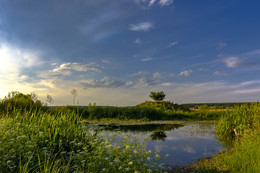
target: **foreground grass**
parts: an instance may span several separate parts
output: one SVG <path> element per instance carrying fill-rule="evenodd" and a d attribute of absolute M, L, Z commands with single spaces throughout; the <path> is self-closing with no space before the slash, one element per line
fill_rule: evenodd
<path fill-rule="evenodd" d="M 220 120 L 216 128 L 220 139 L 229 138 L 229 141 L 235 128 L 239 134 L 235 136 L 232 145 L 227 145 L 230 149 L 223 153 L 218 154 L 209 160 L 205 160 L 201 162 L 199 168 L 203 171 L 211 170 L 211 172 L 220 172 L 227 171 L 225 172 L 244 173 L 256 173 L 260 172 L 260 107 L 259 103 L 254 103 L 256 104 L 243 105 L 233 110 L 226 113 Z"/>
<path fill-rule="evenodd" d="M 160 171 L 156 164 L 157 160 L 161 159 L 158 153 L 154 155 L 149 151 L 145 151 L 145 146 L 130 142 L 130 139 L 126 136 L 122 141 L 113 146 L 110 141 L 105 140 L 95 131 L 91 128 L 81 123 L 81 119 L 76 114 L 64 115 L 54 115 L 43 113 L 24 113 L 13 111 L 12 115 L 8 115 L 0 117 L 0 172 L 86 172 L 143 172 Z"/>

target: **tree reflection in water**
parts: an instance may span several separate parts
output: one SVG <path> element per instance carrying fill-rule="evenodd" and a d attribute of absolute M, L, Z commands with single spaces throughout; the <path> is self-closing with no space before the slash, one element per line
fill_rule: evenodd
<path fill-rule="evenodd" d="M 117 130 L 124 132 L 141 133 L 139 132 L 148 133 L 152 133 L 150 136 L 153 141 L 156 140 L 160 140 L 164 141 L 167 138 L 166 131 L 175 131 L 173 130 L 183 126 L 182 124 L 142 124 L 140 125 L 99 125 L 103 130 L 112 131 L 119 131 Z"/>
<path fill-rule="evenodd" d="M 153 141 L 155 140 L 159 140 L 164 141 L 167 137 L 166 133 L 163 131 L 157 131 L 153 132 L 150 136 Z"/>

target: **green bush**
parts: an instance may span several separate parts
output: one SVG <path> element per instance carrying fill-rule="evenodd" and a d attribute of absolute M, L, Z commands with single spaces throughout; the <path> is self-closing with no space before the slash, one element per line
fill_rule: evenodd
<path fill-rule="evenodd" d="M 44 107 L 41 101 L 39 100 L 33 100 L 34 93 L 25 95 L 21 93 L 17 92 L 12 92 L 7 94 L 9 95 L 3 99 L 0 103 L 0 114 L 11 114 L 14 110 L 18 110 L 22 112 L 29 111 L 33 111 L 41 109 L 43 109 L 47 110 L 47 107 Z"/>

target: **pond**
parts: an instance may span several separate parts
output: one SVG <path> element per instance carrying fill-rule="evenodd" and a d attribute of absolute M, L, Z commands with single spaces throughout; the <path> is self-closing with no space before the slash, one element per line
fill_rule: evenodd
<path fill-rule="evenodd" d="M 103 134 L 108 138 L 116 134 L 117 136 L 115 141 L 117 142 L 123 138 L 115 131 L 120 131 L 122 135 L 129 135 L 132 139 L 137 138 L 140 143 L 145 139 L 149 139 L 145 142 L 147 146 L 147 150 L 151 150 L 153 152 L 159 152 L 161 156 L 170 155 L 163 160 L 164 164 L 168 166 L 183 166 L 200 158 L 211 156 L 225 149 L 218 140 L 214 132 L 214 124 L 204 123 L 196 123 L 190 124 L 184 123 L 186 124 L 154 124 L 132 125 L 100 125 L 103 129 Z"/>

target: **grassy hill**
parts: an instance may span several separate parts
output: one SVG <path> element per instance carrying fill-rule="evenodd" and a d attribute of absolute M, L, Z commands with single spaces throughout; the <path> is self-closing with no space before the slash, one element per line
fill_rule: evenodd
<path fill-rule="evenodd" d="M 160 110 L 169 111 L 167 110 L 174 111 L 189 111 L 189 107 L 181 105 L 168 101 L 145 101 L 145 102 L 138 104 L 137 107 L 147 107 Z"/>

